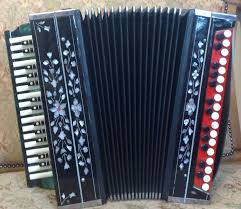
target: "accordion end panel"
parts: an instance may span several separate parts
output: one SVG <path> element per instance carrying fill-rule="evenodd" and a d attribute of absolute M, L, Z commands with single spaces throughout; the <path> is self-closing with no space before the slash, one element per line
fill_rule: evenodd
<path fill-rule="evenodd" d="M 170 170 L 167 169 L 167 173 L 172 172 L 172 178 L 168 181 L 169 191 L 168 200 L 178 202 L 190 203 L 191 202 L 209 202 L 210 196 L 210 192 L 214 178 L 219 166 L 223 148 L 227 123 L 229 108 L 231 65 L 232 48 L 234 32 L 235 16 L 230 16 L 214 13 L 200 13 L 199 10 L 196 14 L 196 19 L 194 23 L 194 39 L 193 43 L 189 76 L 185 90 L 186 93 L 184 105 L 178 110 L 183 113 L 182 120 L 182 124 L 174 123 L 174 128 L 180 128 L 179 137 L 176 142 L 178 147 L 176 153 L 169 152 L 172 156 L 176 166 Z"/>
<path fill-rule="evenodd" d="M 32 15 L 30 17 L 36 56 L 42 94 L 43 107 L 45 112 L 45 121 L 47 128 L 52 166 L 55 179 L 55 186 L 58 206 L 62 208 L 70 208 L 86 207 L 100 205 L 105 198 L 103 190 L 102 180 L 98 148 L 98 143 L 96 138 L 95 119 L 93 114 L 88 75 L 85 62 L 85 56 L 82 41 L 82 33 L 80 21 L 80 11 L 71 9 L 55 12 Z"/>

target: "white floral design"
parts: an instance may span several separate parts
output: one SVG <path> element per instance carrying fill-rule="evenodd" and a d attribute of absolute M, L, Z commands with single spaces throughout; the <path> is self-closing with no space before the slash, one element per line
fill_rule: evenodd
<path fill-rule="evenodd" d="M 78 164 L 85 175 L 88 175 L 90 171 L 91 160 L 87 137 L 86 127 L 84 118 L 83 105 L 79 98 L 81 98 L 80 85 L 79 79 L 77 75 L 77 71 L 76 56 L 74 51 L 72 48 L 72 44 L 69 40 L 64 37 L 61 38 L 63 53 L 62 51 L 64 65 L 67 77 L 66 80 L 68 88 L 69 100 L 72 101 L 71 107 L 72 115 L 72 119 L 73 123 L 72 124 L 76 141 L 77 146 L 76 147 L 77 154 Z"/>
<path fill-rule="evenodd" d="M 186 105 L 185 111 L 189 114 L 187 115 L 192 115 L 195 110 L 196 110 L 196 106 L 193 98 L 190 98 L 187 104 Z"/>
<path fill-rule="evenodd" d="M 65 110 L 66 106 L 66 103 L 62 103 L 62 105 L 59 101 L 55 101 L 52 108 L 50 108 L 50 111 L 54 113 L 54 118 L 58 118 L 60 116 L 65 116 L 66 114 Z"/>
<path fill-rule="evenodd" d="M 64 193 L 61 194 L 61 205 L 65 204 L 63 203 L 70 201 L 68 200 L 72 198 L 77 196 L 76 195 L 74 192 L 71 192 L 71 193 L 67 195 Z"/>
<path fill-rule="evenodd" d="M 181 142 L 179 148 L 178 157 L 178 161 L 179 169 L 182 170 L 184 169 L 185 165 L 188 165 L 190 161 L 190 148 L 191 150 L 190 142 L 191 138 L 192 140 L 194 130 L 195 122 L 195 118 L 197 106 L 197 99 L 199 94 L 200 88 L 200 75 L 202 72 L 202 68 L 204 60 L 204 48 L 206 44 L 206 39 L 202 39 L 204 40 L 198 42 L 195 50 L 192 57 L 192 72 L 190 77 L 189 78 L 188 84 L 187 95 L 185 105 L 183 123 L 181 134 Z"/>
<path fill-rule="evenodd" d="M 54 147 L 54 151 L 58 162 L 63 165 L 64 170 L 68 170 L 70 167 L 69 162 L 73 159 L 71 154 L 72 150 L 72 142 L 67 136 L 66 132 L 70 131 L 70 121 L 67 117 L 66 112 L 67 103 L 66 99 L 66 95 L 62 86 L 57 84 L 64 78 L 61 74 L 58 60 L 52 58 L 52 52 L 48 52 L 46 58 L 43 62 L 44 69 L 43 70 L 44 82 L 49 84 L 48 92 L 47 90 L 46 94 L 48 103 L 50 107 L 49 109 L 52 114 L 52 118 L 55 120 L 49 121 L 54 135 L 54 139 L 53 143 Z"/>
<path fill-rule="evenodd" d="M 77 99 L 75 98 L 72 105 L 71 104 L 71 109 L 74 113 L 76 117 L 79 117 L 82 110 L 82 106 L 79 104 Z"/>
<path fill-rule="evenodd" d="M 50 26 L 46 26 L 45 23 L 45 21 L 38 21 L 40 22 L 35 22 L 35 23 L 37 27 L 38 32 L 41 33 L 42 31 L 46 31 L 49 32 L 50 30 Z"/>

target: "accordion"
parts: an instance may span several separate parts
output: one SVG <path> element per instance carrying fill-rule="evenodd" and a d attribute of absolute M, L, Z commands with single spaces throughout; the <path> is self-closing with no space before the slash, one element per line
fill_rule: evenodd
<path fill-rule="evenodd" d="M 231 59 L 234 32 L 235 16 L 198 10 L 187 10 L 164 8 L 134 8 L 88 11 L 82 16 L 79 10 L 70 9 L 29 15 L 30 23 L 20 26 L 12 32 L 6 31 L 5 36 L 8 53 L 21 141 L 28 185 L 35 186 L 48 179 L 54 181 L 58 206 L 78 208 L 103 204 L 106 200 L 157 199 L 187 203 L 192 202 L 209 202 L 211 186 L 220 163 L 224 142 L 229 108 Z"/>

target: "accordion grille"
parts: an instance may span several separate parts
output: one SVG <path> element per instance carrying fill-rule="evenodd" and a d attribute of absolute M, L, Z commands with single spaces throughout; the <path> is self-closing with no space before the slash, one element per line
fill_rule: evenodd
<path fill-rule="evenodd" d="M 147 9 L 120 10 L 94 14 L 87 14 L 82 21 L 82 25 L 88 67 L 90 74 L 90 79 L 94 100 L 94 106 L 97 124 L 98 140 L 100 141 L 101 159 L 104 171 L 104 177 L 108 196 L 112 199 L 135 199 L 142 198 L 157 199 L 161 198 L 165 168 L 169 165 L 166 158 L 167 144 L 169 140 L 170 126 L 171 125 L 178 72 L 181 56 L 182 45 L 185 31 L 185 20 L 178 9 Z"/>

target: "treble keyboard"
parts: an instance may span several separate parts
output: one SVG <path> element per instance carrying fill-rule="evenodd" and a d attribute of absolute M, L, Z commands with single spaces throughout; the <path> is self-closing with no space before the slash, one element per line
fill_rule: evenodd
<path fill-rule="evenodd" d="M 27 25 L 24 32 L 21 27 L 12 32 L 9 31 L 5 32 L 5 36 L 7 44 L 8 56 L 10 65 L 13 89 L 14 93 L 16 110 L 18 121 L 20 137 L 22 148 L 28 186 L 43 186 L 47 182 L 51 182 L 53 175 L 50 160 L 48 142 L 46 132 L 45 120 L 42 107 L 41 95 L 38 74 L 36 67 L 36 62 L 31 33 L 26 33 L 26 28 L 31 27 Z M 52 187 L 47 183 L 48 187 Z"/>

